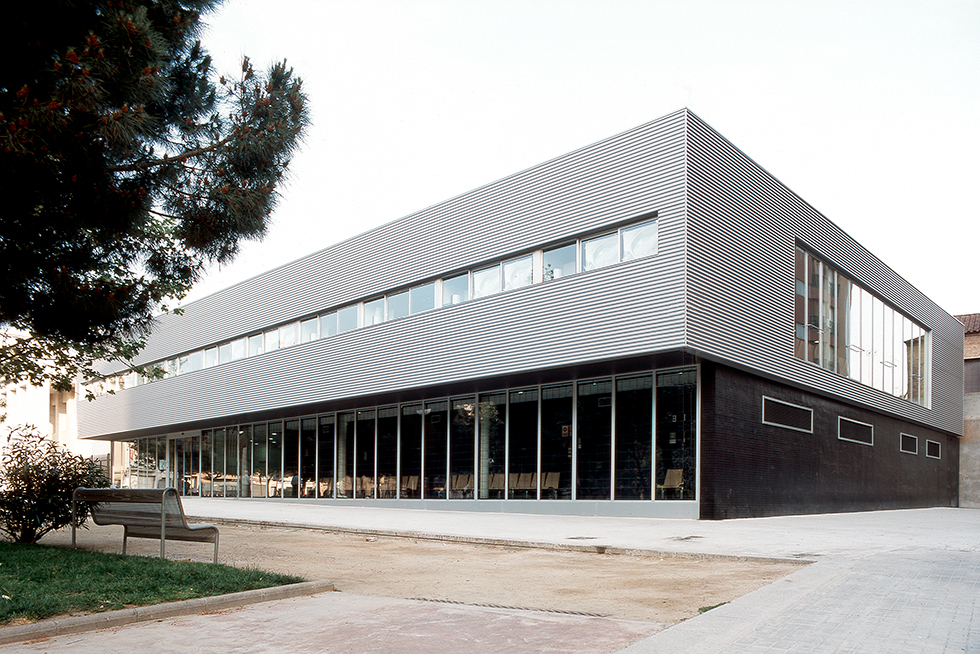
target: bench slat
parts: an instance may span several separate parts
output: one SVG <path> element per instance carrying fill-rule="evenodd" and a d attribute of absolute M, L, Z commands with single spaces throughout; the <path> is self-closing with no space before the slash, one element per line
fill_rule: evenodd
<path fill-rule="evenodd" d="M 99 525 L 124 525 L 123 553 L 125 554 L 128 537 L 161 539 L 161 557 L 165 557 L 165 540 L 175 540 L 214 543 L 214 562 L 217 563 L 218 529 L 212 525 L 188 525 L 179 496 L 174 487 L 162 489 L 101 489 L 77 488 L 73 494 L 72 546 L 75 546 L 77 525 L 75 520 L 76 502 L 88 502 L 93 522 Z"/>

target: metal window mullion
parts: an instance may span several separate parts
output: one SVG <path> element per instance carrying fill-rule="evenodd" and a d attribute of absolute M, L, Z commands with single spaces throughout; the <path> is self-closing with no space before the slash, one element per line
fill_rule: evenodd
<path fill-rule="evenodd" d="M 542 484 L 542 472 L 541 468 L 542 460 L 542 417 L 543 387 L 537 386 L 537 440 L 536 455 L 535 496 L 537 500 L 541 500 L 541 495 L 540 491 Z"/>
<path fill-rule="evenodd" d="M 616 432 L 617 388 L 617 379 L 614 375 L 611 380 L 611 392 L 610 441 L 610 492 L 609 496 L 610 500 L 615 500 L 616 464 Z"/>
<path fill-rule="evenodd" d="M 504 491 L 504 500 L 510 499 L 510 424 L 511 417 L 510 406 L 510 388 L 504 389 L 505 403 L 505 418 L 504 422 L 505 442 L 505 450 L 504 457 L 505 461 L 504 482 L 505 486 Z"/>
<path fill-rule="evenodd" d="M 572 381 L 572 431 L 571 435 L 572 457 L 571 499 L 573 501 L 577 500 L 577 485 L 578 473 L 577 469 L 578 463 L 578 420 L 577 416 L 578 400 L 578 391 L 579 383 L 577 379 Z"/>
<path fill-rule="evenodd" d="M 650 498 L 655 501 L 656 499 L 656 490 L 658 463 L 657 452 L 658 423 L 657 422 L 657 395 L 658 381 L 657 372 L 655 369 L 652 373 L 652 386 L 651 391 L 652 395 L 651 408 L 651 464 L 650 487 Z"/>

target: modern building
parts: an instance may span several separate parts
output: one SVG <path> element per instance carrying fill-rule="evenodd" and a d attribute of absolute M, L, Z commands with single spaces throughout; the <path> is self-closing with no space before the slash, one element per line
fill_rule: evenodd
<path fill-rule="evenodd" d="M 90 438 L 135 441 L 126 477 L 131 485 L 173 485 L 186 494 L 477 510 L 716 518 L 930 506 L 955 506 L 963 407 L 963 326 L 688 110 L 682 110 L 384 225 L 188 305 L 184 314 L 162 316 L 138 362 L 159 365 L 164 377 L 153 382 L 118 369 L 120 390 L 78 407 L 80 432 Z"/>
<path fill-rule="evenodd" d="M 980 509 L 980 314 L 968 314 L 955 317 L 963 323 L 965 332 L 964 391 L 964 433 L 961 445 L 961 454 L 959 488 L 959 506 Z"/>

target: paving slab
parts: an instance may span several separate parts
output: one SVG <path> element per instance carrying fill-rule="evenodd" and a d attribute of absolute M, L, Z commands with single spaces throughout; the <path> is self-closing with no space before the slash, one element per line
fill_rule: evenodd
<path fill-rule="evenodd" d="M 980 510 L 944 508 L 715 521 L 544 515 L 342 506 L 306 501 L 225 500 L 186 498 L 185 509 L 203 522 L 221 521 L 537 546 L 614 548 L 666 552 L 682 555 L 805 559 L 817 562 L 763 588 L 673 627 L 596 618 L 333 593 L 279 601 L 206 615 L 190 616 L 0 648 L 4 651 L 130 652 L 141 643 L 164 643 L 175 652 L 201 645 L 230 652 L 292 651 L 405 652 L 591 652 L 724 654 L 865 652 L 980 653 Z"/>
<path fill-rule="evenodd" d="M 289 652 L 293 654 L 309 654 L 325 652 L 375 653 L 519 654 L 534 653 L 607 654 L 661 629 L 663 625 L 532 611 L 499 609 L 338 593 L 328 593 L 212 613 L 168 619 L 71 636 L 63 636 L 1 648 L 0 651 L 33 652 L 70 652 L 74 654 L 130 654 L 141 651 L 201 652 L 210 651 L 231 654 L 242 652 Z"/>

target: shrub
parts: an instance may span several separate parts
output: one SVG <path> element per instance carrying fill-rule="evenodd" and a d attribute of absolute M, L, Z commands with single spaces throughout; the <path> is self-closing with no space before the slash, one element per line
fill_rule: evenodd
<path fill-rule="evenodd" d="M 0 530 L 18 543 L 35 543 L 46 533 L 70 525 L 72 518 L 72 493 L 76 487 L 109 487 L 109 481 L 101 467 L 95 462 L 71 453 L 52 440 L 45 438 L 32 428 L 18 428 L 10 431 L 7 438 L 8 446 L 0 461 Z M 82 504 L 79 508 L 78 522 L 82 525 L 89 515 L 89 506 Z"/>

